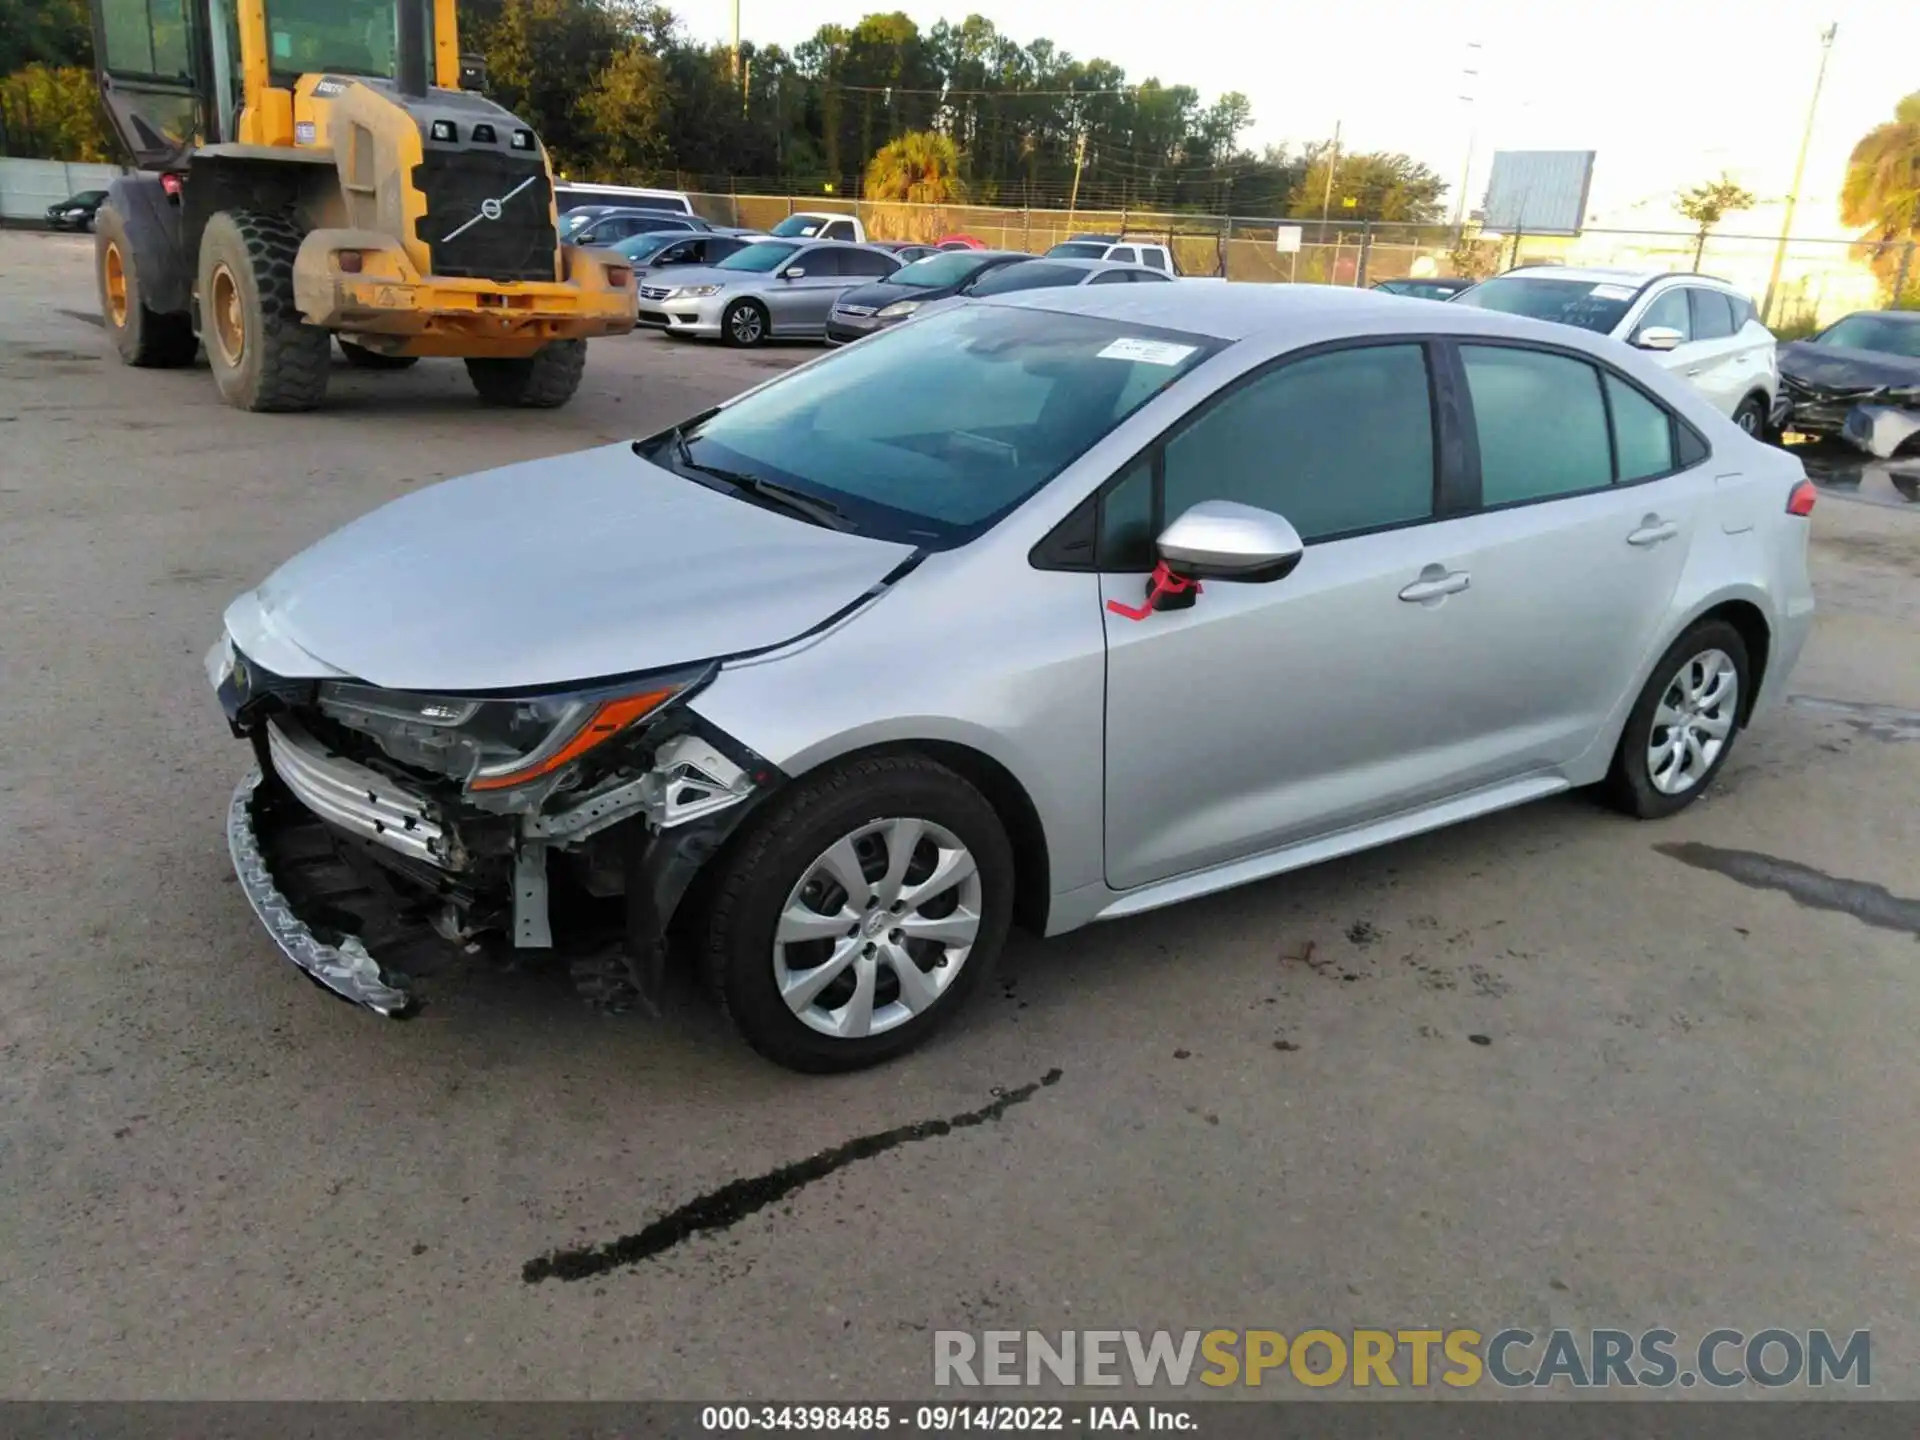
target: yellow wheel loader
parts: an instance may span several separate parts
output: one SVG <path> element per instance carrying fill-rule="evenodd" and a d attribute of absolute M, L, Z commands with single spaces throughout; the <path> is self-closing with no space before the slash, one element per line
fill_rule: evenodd
<path fill-rule="evenodd" d="M 396 369 L 428 356 L 463 358 L 482 402 L 540 408 L 565 404 L 580 382 L 588 337 L 628 333 L 635 323 L 633 273 L 618 254 L 564 245 L 557 238 L 552 167 L 532 128 L 481 94 L 478 63 L 461 59 L 453 0 L 92 0 L 99 82 L 107 113 L 140 170 L 113 183 L 96 219 L 96 259 L 103 315 L 123 360 L 138 367 L 191 365 L 202 346 L 224 399 L 247 411 L 304 411 L 324 399 L 334 340 L 352 365 Z"/>

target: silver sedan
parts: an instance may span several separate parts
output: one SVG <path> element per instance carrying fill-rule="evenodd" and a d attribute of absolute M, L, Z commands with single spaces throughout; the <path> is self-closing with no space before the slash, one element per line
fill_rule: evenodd
<path fill-rule="evenodd" d="M 717 265 L 642 280 L 637 299 L 639 324 L 677 335 L 718 338 L 731 345 L 751 347 L 775 338 L 822 338 L 835 300 L 846 289 L 874 282 L 900 268 L 900 258 L 880 247 L 840 242 L 812 242 L 768 238 L 746 246 Z"/>
<path fill-rule="evenodd" d="M 1709 788 L 1745 729 L 1784 691 L 1814 614 L 1806 560 L 1813 491 L 1797 458 L 1749 437 L 1683 380 L 1608 337 L 1500 313 L 1329 286 L 1090 285 L 1032 290 L 926 312 L 651 437 L 427 486 L 323 539 L 231 605 L 209 667 L 230 720 L 265 768 L 243 780 L 228 819 L 241 885 L 286 956 L 330 988 L 389 1014 L 413 1003 L 402 965 L 415 932 L 563 956 L 591 994 L 656 994 L 667 926 L 696 938 L 705 974 L 750 1043 L 782 1064 L 817 1071 L 868 1065 L 920 1043 L 982 986 L 1013 922 L 1047 935 L 1130 916 L 1581 786 L 1648 820 L 1678 812 Z M 335 893 L 305 857 L 334 845 L 385 866 L 384 890 Z M 401 896 L 401 921 L 348 906 Z"/>

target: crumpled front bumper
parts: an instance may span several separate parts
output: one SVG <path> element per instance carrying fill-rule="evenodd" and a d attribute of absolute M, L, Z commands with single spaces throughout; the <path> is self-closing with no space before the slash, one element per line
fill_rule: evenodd
<path fill-rule="evenodd" d="M 1841 430 L 1842 437 L 1857 448 L 1880 459 L 1890 459 L 1902 445 L 1920 434 L 1920 409 L 1873 405 L 1857 405 L 1848 413 Z"/>
<path fill-rule="evenodd" d="M 402 1018 L 415 1010 L 414 996 L 393 983 L 358 938 L 343 935 L 336 944 L 322 939 L 296 914 L 290 901 L 282 894 L 267 863 L 256 832 L 253 811 L 255 795 L 264 778 L 259 768 L 252 768 L 236 788 L 229 808 L 227 825 L 229 849 L 239 885 L 261 923 L 288 960 L 319 985 L 341 997 L 389 1017 Z"/>

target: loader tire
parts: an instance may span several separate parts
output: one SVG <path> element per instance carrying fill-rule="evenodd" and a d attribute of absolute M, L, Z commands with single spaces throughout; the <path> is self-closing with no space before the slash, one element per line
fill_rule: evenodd
<path fill-rule="evenodd" d="M 524 408 L 556 408 L 569 402 L 580 384 L 586 360 L 585 340 L 554 341 L 529 358 L 469 358 L 464 362 L 475 389 L 483 404 Z"/>
<path fill-rule="evenodd" d="M 208 220 L 201 243 L 197 288 L 203 341 L 218 388 L 229 404 L 254 413 L 311 410 L 325 398 L 331 355 L 331 332 L 303 323 L 294 298 L 294 263 L 303 236 L 290 217 L 255 211 L 219 211 Z"/>
<path fill-rule="evenodd" d="M 168 368 L 192 365 L 198 346 L 188 314 L 155 312 L 145 304 L 139 276 L 139 259 L 132 248 L 124 218 L 110 202 L 98 211 L 95 234 L 96 271 L 103 321 L 124 363 L 141 368 Z"/>

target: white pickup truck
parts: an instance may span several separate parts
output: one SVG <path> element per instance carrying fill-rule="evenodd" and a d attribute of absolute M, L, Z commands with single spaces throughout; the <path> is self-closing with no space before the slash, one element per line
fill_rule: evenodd
<path fill-rule="evenodd" d="M 1054 246 L 1045 252 L 1046 257 L 1107 260 L 1141 264 L 1159 270 L 1173 278 L 1183 280 L 1224 280 L 1223 276 L 1189 276 L 1181 274 L 1174 263 L 1168 246 L 1160 241 L 1108 234 L 1081 234 Z"/>
<path fill-rule="evenodd" d="M 833 212 L 795 212 L 782 220 L 766 233 L 778 238 L 829 240 L 865 243 L 868 238 L 861 221 L 854 216 Z"/>

